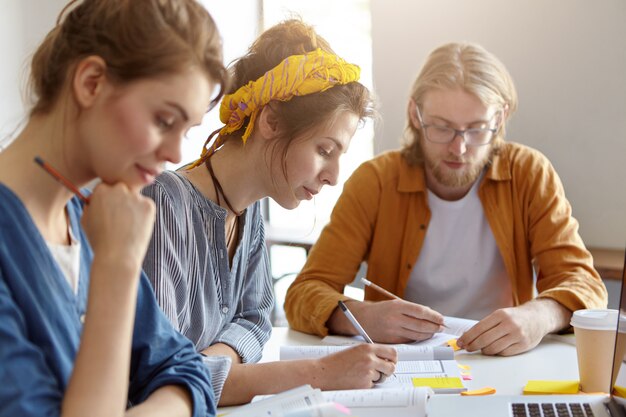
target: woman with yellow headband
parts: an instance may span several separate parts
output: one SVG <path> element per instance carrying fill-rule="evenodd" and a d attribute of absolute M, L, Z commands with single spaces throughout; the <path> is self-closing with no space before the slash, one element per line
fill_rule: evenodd
<path fill-rule="evenodd" d="M 271 331 L 270 313 L 273 307 L 273 291 L 259 199 L 270 197 L 286 209 L 294 209 L 303 200 L 312 199 L 325 185 L 336 185 L 340 157 L 347 149 L 359 122 L 373 114 L 368 90 L 358 82 L 359 68 L 336 56 L 328 44 L 309 26 L 298 20 L 288 20 L 264 32 L 232 67 L 233 84 L 221 102 L 220 117 L 225 126 L 210 136 L 199 160 L 177 172 L 165 172 L 143 192 L 156 201 L 157 220 L 144 268 L 152 282 L 160 305 L 172 323 L 196 345 L 211 370 L 213 387 L 221 406 L 248 402 L 254 395 L 276 393 L 305 383 L 324 389 L 368 388 L 394 371 L 396 354 L 392 348 L 378 345 L 364 345 L 322 359 L 257 364 Z"/>

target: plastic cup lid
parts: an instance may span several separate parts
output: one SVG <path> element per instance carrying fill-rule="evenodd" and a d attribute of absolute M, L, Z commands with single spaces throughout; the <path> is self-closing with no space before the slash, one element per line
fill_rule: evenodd
<path fill-rule="evenodd" d="M 578 310 L 573 313 L 570 324 L 573 327 L 592 330 L 609 330 L 616 331 L 617 327 L 618 311 L 613 309 L 586 309 L 584 310 Z"/>

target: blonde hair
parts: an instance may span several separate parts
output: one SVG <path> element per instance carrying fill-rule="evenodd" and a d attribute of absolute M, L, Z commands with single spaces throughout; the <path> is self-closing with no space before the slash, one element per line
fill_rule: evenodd
<path fill-rule="evenodd" d="M 447 89 L 460 88 L 477 97 L 485 106 L 495 106 L 505 110 L 506 119 L 502 120 L 492 144 L 495 153 L 504 140 L 505 124 L 517 108 L 517 93 L 511 76 L 500 60 L 494 55 L 486 50 L 480 45 L 468 43 L 448 43 L 437 48 L 430 53 L 411 89 L 411 97 L 420 108 L 423 103 L 424 94 L 434 89 Z M 423 164 L 423 155 L 421 147 L 421 131 L 412 125 L 409 114 L 403 136 L 404 141 L 402 153 L 409 163 L 413 165 Z"/>
<path fill-rule="evenodd" d="M 72 0 L 65 7 L 58 17 L 57 23 L 33 55 L 29 87 L 32 103 L 31 115 L 48 112 L 58 100 L 68 78 L 73 72 L 75 63 L 89 55 L 100 56 L 107 63 L 107 75 L 115 82 L 122 84 L 140 79 L 172 74 L 190 66 L 196 66 L 205 72 L 209 79 L 221 85 L 220 92 L 211 105 L 217 104 L 227 85 L 227 73 L 222 61 L 222 45 L 215 23 L 205 8 L 194 0 Z"/>

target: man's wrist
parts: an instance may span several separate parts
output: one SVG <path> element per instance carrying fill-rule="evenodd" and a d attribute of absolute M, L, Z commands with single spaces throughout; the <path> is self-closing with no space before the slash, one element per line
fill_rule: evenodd
<path fill-rule="evenodd" d="M 545 334 L 560 332 L 570 327 L 569 323 L 573 312 L 567 308 L 553 298 L 545 297 L 540 297 L 529 302 L 528 305 L 534 307 L 532 313 L 537 317 L 549 318 L 545 320 L 546 328 Z"/>
<path fill-rule="evenodd" d="M 336 307 L 327 322 L 327 326 L 331 334 L 337 334 L 354 336 L 359 334 L 352 324 L 341 311 L 339 307 Z M 344 302 L 352 314 L 356 317 L 359 322 L 361 322 L 363 308 L 366 308 L 365 302 L 349 299 Z"/>

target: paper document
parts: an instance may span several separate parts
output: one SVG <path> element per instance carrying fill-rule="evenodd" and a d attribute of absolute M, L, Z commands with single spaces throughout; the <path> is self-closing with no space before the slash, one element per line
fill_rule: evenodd
<path fill-rule="evenodd" d="M 457 336 L 457 337 L 462 335 L 476 324 L 479 322 L 475 320 L 454 317 L 444 316 L 444 324 L 448 327 L 445 331 L 446 333 Z"/>
<path fill-rule="evenodd" d="M 454 360 L 454 351 L 449 347 L 445 347 L 441 346 L 437 347 L 409 345 L 389 345 L 397 349 L 399 361 L 410 360 Z M 352 347 L 348 345 L 336 346 L 338 345 L 313 345 L 311 346 L 280 346 L 280 360 L 314 359 L 326 356 Z"/>
<path fill-rule="evenodd" d="M 325 402 L 319 389 L 314 389 L 309 385 L 299 387 L 271 396 L 266 396 L 260 400 L 241 407 L 232 412 L 228 413 L 228 417 L 240 417 L 256 415 L 277 416 L 282 416 L 288 411 Z"/>
<path fill-rule="evenodd" d="M 409 343 L 408 345 L 417 346 L 445 346 L 449 340 L 458 338 L 477 323 L 477 321 L 467 319 L 445 316 L 444 319 L 444 323 L 448 328 L 444 332 L 434 334 L 432 338 L 422 341 Z M 322 343 L 329 345 L 355 345 L 365 343 L 365 340 L 359 336 L 348 336 L 330 335 L 322 338 Z"/>
<path fill-rule="evenodd" d="M 406 388 L 395 388 L 391 389 L 327 391 L 321 393 L 327 401 L 332 401 L 346 406 L 351 410 L 353 415 L 360 417 L 379 417 L 383 416 L 406 417 L 424 417 L 426 414 L 426 404 L 428 400 L 434 393 L 428 388 L 420 388 L 408 387 Z"/>
<path fill-rule="evenodd" d="M 433 395 L 433 391 L 426 387 L 401 387 L 373 390 L 369 389 L 331 391 L 320 392 L 306 385 L 307 389 L 300 388 L 272 396 L 256 396 L 251 404 L 241 407 L 233 413 L 229 413 L 227 417 L 262 416 L 281 416 L 285 414 L 278 414 L 281 404 L 284 409 L 291 408 L 291 404 L 313 401 L 311 406 L 315 406 L 319 402 L 340 404 L 350 409 L 352 415 L 360 417 L 377 417 L 391 415 L 395 417 L 426 417 L 426 404 L 429 398 Z M 313 390 L 318 392 L 312 394 Z"/>

